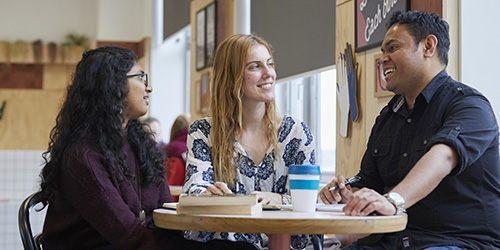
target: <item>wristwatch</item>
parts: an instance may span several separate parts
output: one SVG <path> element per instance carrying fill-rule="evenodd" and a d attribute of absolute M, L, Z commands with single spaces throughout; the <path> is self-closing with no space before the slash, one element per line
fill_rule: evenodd
<path fill-rule="evenodd" d="M 396 210 L 395 214 L 394 215 L 405 212 L 406 210 L 404 209 L 405 201 L 403 197 L 398 193 L 394 192 L 390 192 L 384 195 L 384 197 L 386 197 L 389 202 L 395 206 Z"/>
<path fill-rule="evenodd" d="M 291 196 L 286 194 L 281 194 L 282 201 L 282 205 L 290 205 L 291 203 Z"/>

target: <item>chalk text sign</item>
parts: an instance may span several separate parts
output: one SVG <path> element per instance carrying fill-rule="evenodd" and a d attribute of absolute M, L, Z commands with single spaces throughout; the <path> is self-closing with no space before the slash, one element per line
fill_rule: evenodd
<path fill-rule="evenodd" d="M 390 18 L 393 13 L 399 10 L 404 12 L 409 10 L 409 0 L 356 0 L 355 12 L 356 44 L 355 51 L 358 52 L 366 50 L 375 47 L 380 46 L 387 30 L 386 25 L 389 21 Z"/>

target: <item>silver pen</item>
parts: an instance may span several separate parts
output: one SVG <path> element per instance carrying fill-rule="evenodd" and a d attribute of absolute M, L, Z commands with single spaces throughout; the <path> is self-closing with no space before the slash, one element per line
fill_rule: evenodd
<path fill-rule="evenodd" d="M 345 185 L 351 184 L 360 180 L 362 178 L 358 176 L 355 176 L 350 178 L 345 182 Z M 339 188 L 338 184 L 333 187 L 329 189 L 329 191 L 333 191 L 339 189 Z"/>

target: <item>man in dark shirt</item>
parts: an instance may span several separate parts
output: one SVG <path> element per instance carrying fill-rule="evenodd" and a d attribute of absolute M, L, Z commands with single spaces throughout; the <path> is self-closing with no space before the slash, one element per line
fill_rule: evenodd
<path fill-rule="evenodd" d="M 353 192 L 345 188 L 345 178 L 340 176 L 321 191 L 320 198 L 326 203 L 346 203 L 344 211 L 347 216 L 364 216 L 374 213 L 381 215 L 391 215 L 406 211 L 408 215 L 408 225 L 404 231 L 395 233 L 371 235 L 352 244 L 345 249 L 431 249 L 500 249 L 500 180 L 499 127 L 489 102 L 483 95 L 474 89 L 452 79 L 445 71 L 448 60 L 449 41 L 448 24 L 437 15 L 424 12 L 399 12 L 392 15 L 382 47 L 383 56 L 381 60 L 388 89 L 396 94 L 378 116 L 371 133 L 358 175 L 362 180 L 351 185 L 360 190 Z M 342 188 L 338 191 L 327 191 L 337 183 Z"/>

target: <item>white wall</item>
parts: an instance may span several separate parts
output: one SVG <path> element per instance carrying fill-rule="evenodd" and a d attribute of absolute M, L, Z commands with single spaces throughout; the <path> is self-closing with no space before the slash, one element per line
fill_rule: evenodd
<path fill-rule="evenodd" d="M 182 114 L 188 113 L 190 109 L 189 105 L 190 81 L 190 55 L 189 57 L 191 27 L 188 26 L 173 34 L 167 39 L 163 41 L 163 7 L 162 0 L 155 0 L 153 9 L 155 24 L 152 35 L 151 68 L 151 81 L 153 88 L 153 92 L 151 96 L 150 116 L 156 118 L 160 121 L 162 130 L 162 139 L 167 143 L 169 139 L 171 126 L 177 117 Z"/>
<path fill-rule="evenodd" d="M 189 91 L 189 76 L 186 71 L 189 67 L 189 58 L 186 53 L 189 48 L 188 39 L 191 39 L 185 34 L 190 34 L 190 27 L 187 27 L 182 30 L 172 35 L 162 44 L 158 47 L 152 49 L 151 58 L 151 82 L 153 87 L 153 91 L 151 97 L 150 116 L 156 118 L 160 121 L 163 133 L 162 138 L 167 142 L 169 138 L 170 129 L 175 119 L 180 115 L 189 112 L 189 102 L 186 102 Z"/>
<path fill-rule="evenodd" d="M 461 53 L 461 81 L 477 89 L 485 95 L 492 104 L 497 120 L 500 121 L 500 79 L 499 75 L 500 43 L 500 30 L 498 27 L 498 9 L 500 9 L 500 1 L 496 0 L 484 0 L 476 1 L 462 0 L 461 3 Z"/>
<path fill-rule="evenodd" d="M 97 15 L 87 17 L 90 19 L 96 19 L 96 38 L 99 40 L 138 41 L 146 37 L 150 37 L 152 32 L 152 11 L 153 9 L 152 4 L 153 0 L 143 0 L 139 1 L 135 0 L 97 0 Z M 71 2 L 76 2 L 79 0 L 71 0 Z"/>
<path fill-rule="evenodd" d="M 13 1 L 1 0 L 0 7 L 0 40 L 13 41 L 20 39 L 30 42 L 40 39 L 45 43 L 51 42 L 62 43 L 66 34 L 72 32 L 86 35 L 92 40 L 138 41 L 152 35 L 152 0 L 47 0 L 19 0 Z"/>
<path fill-rule="evenodd" d="M 14 1 L 6 0 L 1 0 L 0 9 L 0 40 L 13 41 L 20 39 L 30 42 L 40 39 L 45 43 L 51 42 L 62 43 L 66 34 L 72 32 L 88 35 L 93 40 L 96 36 L 96 27 L 97 22 L 95 18 L 97 11 L 97 6 L 98 0 L 87 0 L 83 1 L 77 0 L 18 0 Z"/>
<path fill-rule="evenodd" d="M 0 249 L 19 250 L 23 249 L 17 224 L 17 217 L 18 209 L 23 199 L 35 191 L 39 190 L 39 173 L 41 168 L 43 151 L 35 150 L 0 150 L 0 242 Z M 44 217 L 46 209 L 41 213 L 31 212 L 32 229 L 35 234 L 41 231 Z"/>

